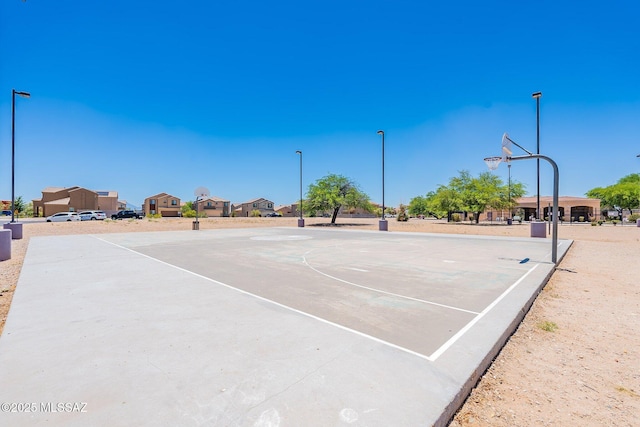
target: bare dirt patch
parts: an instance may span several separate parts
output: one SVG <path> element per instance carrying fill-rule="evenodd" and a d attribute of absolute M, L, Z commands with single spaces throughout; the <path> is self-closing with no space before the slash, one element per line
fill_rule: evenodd
<path fill-rule="evenodd" d="M 575 240 L 573 245 L 517 330 L 502 350 L 450 424 L 451 427 L 490 426 L 637 426 L 640 414 L 640 228 L 633 226 L 597 226 L 564 224 L 559 227 L 559 238 Z M 0 333 L 6 319 L 30 237 L 49 235 L 191 230 L 192 219 L 144 219 L 117 221 L 90 221 L 78 223 L 23 223 L 23 239 L 12 241 L 12 259 L 0 263 Z M 466 224 L 449 224 L 426 220 L 412 220 L 406 223 L 389 220 L 389 232 L 422 232 L 530 237 L 528 224 L 480 226 Z M 200 229 L 282 226 L 296 227 L 298 218 L 210 218 L 200 220 Z M 378 230 L 378 220 L 337 219 L 341 228 Z M 322 226 L 330 221 L 325 218 L 305 218 L 306 226 Z"/>

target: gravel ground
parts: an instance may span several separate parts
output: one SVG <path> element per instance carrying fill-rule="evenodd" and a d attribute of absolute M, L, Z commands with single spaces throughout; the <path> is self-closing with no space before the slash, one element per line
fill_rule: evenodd
<path fill-rule="evenodd" d="M 574 244 L 518 328 L 451 422 L 450 427 L 485 426 L 636 426 L 640 417 L 640 265 L 637 259 L 640 252 L 640 228 L 633 226 L 608 226 L 594 227 L 578 224 L 559 226 L 559 238 L 574 239 Z M 67 234 L 191 230 L 191 219 L 145 219 L 117 221 L 90 221 L 78 223 L 23 223 L 23 239 L 12 241 L 12 259 L 0 263 L 0 332 L 4 324 L 30 238 L 36 236 Z M 449 224 L 426 220 L 412 220 L 406 223 L 389 220 L 389 232 L 421 232 L 494 235 L 529 237 L 529 225 L 493 225 Z M 296 226 L 296 218 L 209 218 L 200 220 L 200 229 L 281 226 Z M 337 227 L 377 230 L 377 220 L 338 219 Z M 307 226 L 326 226 L 328 219 L 305 218 Z"/>

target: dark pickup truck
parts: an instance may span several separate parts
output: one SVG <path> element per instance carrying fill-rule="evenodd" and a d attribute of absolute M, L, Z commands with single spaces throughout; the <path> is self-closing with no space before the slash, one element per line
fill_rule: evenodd
<path fill-rule="evenodd" d="M 112 220 L 122 219 L 133 218 L 140 219 L 141 217 L 139 214 L 132 210 L 121 210 L 123 211 L 119 211 L 115 214 L 112 214 L 111 217 Z"/>

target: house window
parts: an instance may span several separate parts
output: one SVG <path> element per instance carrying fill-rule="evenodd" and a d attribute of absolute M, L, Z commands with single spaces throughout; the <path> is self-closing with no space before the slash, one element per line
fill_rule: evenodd
<path fill-rule="evenodd" d="M 269 203 L 267 207 L 269 208 L 273 208 L 273 204 L 271 203 Z"/>
<path fill-rule="evenodd" d="M 172 206 L 176 206 L 177 205 L 177 201 L 176 200 L 172 200 L 171 203 Z"/>
<path fill-rule="evenodd" d="M 151 205 L 155 205 L 156 204 L 156 200 L 155 199 L 151 199 L 150 202 Z"/>
<path fill-rule="evenodd" d="M 253 207 L 256 208 L 257 206 L 257 204 L 255 203 L 253 203 Z"/>
<path fill-rule="evenodd" d="M 207 202 L 207 206 L 210 207 L 212 206 L 211 202 Z"/>
<path fill-rule="evenodd" d="M 224 206 L 227 207 L 229 206 L 229 202 L 224 202 Z"/>

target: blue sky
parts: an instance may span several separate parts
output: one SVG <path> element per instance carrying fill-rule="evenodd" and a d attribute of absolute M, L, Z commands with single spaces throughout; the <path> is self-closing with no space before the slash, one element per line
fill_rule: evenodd
<path fill-rule="evenodd" d="M 153 0 L 95 2 L 68 0 L 3 0 L 0 4 L 0 199 L 11 199 L 11 89 L 30 92 L 31 99 L 16 99 L 16 195 L 28 200 L 40 197 L 43 187 L 76 185 L 96 190 L 116 190 L 121 198 L 138 207 L 146 197 L 163 191 L 190 201 L 196 188 L 205 185 L 212 194 L 238 203 L 261 196 L 280 204 L 294 203 L 299 197 L 299 158 L 294 151 L 303 150 L 304 187 L 331 172 L 352 178 L 376 202 L 382 201 L 382 153 L 379 129 L 385 130 L 385 205 L 398 205 L 445 184 L 462 169 L 476 175 L 487 170 L 483 157 L 500 154 L 500 140 L 505 131 L 519 144 L 536 151 L 536 103 L 530 94 L 540 90 L 540 151 L 554 159 L 560 168 L 560 194 L 580 196 L 593 187 L 613 184 L 625 174 L 640 172 L 640 29 L 640 5 L 634 1 L 487 1 L 432 2 L 428 1 L 204 1 L 174 2 Z M 536 161 L 513 162 L 511 178 L 526 184 L 528 195 L 536 194 Z M 552 168 L 541 161 L 541 195 L 552 193 Z M 495 173 L 507 180 L 507 167 L 503 164 Z"/>

